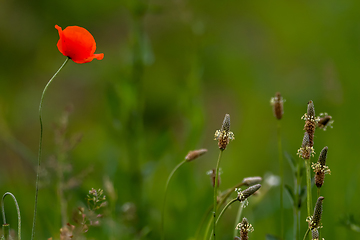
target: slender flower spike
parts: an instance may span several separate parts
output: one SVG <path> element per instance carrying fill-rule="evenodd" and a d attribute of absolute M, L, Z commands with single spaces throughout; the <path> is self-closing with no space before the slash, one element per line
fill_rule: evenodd
<path fill-rule="evenodd" d="M 328 166 L 326 166 L 326 161 L 328 149 L 327 145 L 326 147 L 323 148 L 321 152 L 317 163 L 313 163 L 312 166 L 313 170 L 314 168 L 315 176 L 315 183 L 318 188 L 321 188 L 324 182 L 325 174 L 331 174 L 331 172 Z"/>
<path fill-rule="evenodd" d="M 262 182 L 262 178 L 258 176 L 254 177 L 248 177 L 243 179 L 242 183 L 247 186 L 254 186 L 252 185 L 258 184 Z"/>
<path fill-rule="evenodd" d="M 331 116 L 326 113 L 320 113 L 319 122 L 318 120 L 317 127 L 324 130 L 325 132 L 327 128 L 328 127 L 333 128 L 332 125 L 334 121 Z"/>
<path fill-rule="evenodd" d="M 298 150 L 297 155 L 298 155 L 304 159 L 308 159 L 315 154 L 313 147 L 310 146 L 310 141 L 308 132 L 305 132 L 304 135 L 301 148 L 299 149 Z"/>
<path fill-rule="evenodd" d="M 77 26 L 69 26 L 62 30 L 62 28 L 57 25 L 54 26 L 58 31 L 60 39 L 57 44 L 58 49 L 63 55 L 68 57 L 76 63 L 86 63 L 91 61 L 95 58 L 99 60 L 103 59 L 104 55 L 103 53 L 99 54 L 94 54 L 96 49 L 96 43 L 93 37 L 90 32 L 89 32 L 84 28 Z"/>
<path fill-rule="evenodd" d="M 314 106 L 313 101 L 310 100 L 308 103 L 307 109 L 307 113 L 304 114 L 302 118 L 305 122 L 304 130 L 309 134 L 309 143 L 310 147 L 313 147 L 314 143 L 314 135 L 316 126 L 319 120 L 319 118 L 316 118 L 315 115 L 315 110 Z"/>
<path fill-rule="evenodd" d="M 310 231 L 311 230 L 319 228 L 321 219 L 322 212 L 323 210 L 322 205 L 322 201 L 323 203 L 324 197 L 322 196 L 320 196 L 317 201 L 314 210 L 314 215 L 307 219 L 307 221 L 309 224 Z"/>
<path fill-rule="evenodd" d="M 190 151 L 185 158 L 186 161 L 188 162 L 194 160 L 199 157 L 205 154 L 208 150 L 206 149 L 197 149 L 199 150 Z"/>
<path fill-rule="evenodd" d="M 277 92 L 275 96 L 276 97 L 271 98 L 271 100 L 270 102 L 273 107 L 274 116 L 279 120 L 282 118 L 284 112 L 283 108 L 283 104 L 285 101 L 282 97 L 280 93 L 281 92 Z"/>
<path fill-rule="evenodd" d="M 312 240 L 319 240 L 319 235 L 318 228 L 317 230 L 316 228 L 312 230 Z"/>
<path fill-rule="evenodd" d="M 241 202 L 245 201 L 248 197 L 252 195 L 259 189 L 260 189 L 261 185 L 262 184 L 258 184 L 254 185 L 248 188 L 243 191 L 239 191 L 240 190 L 236 189 L 238 192 L 238 196 L 237 199 Z"/>
<path fill-rule="evenodd" d="M 215 140 L 219 141 L 218 142 L 218 145 L 221 150 L 225 150 L 227 145 L 228 144 L 230 140 L 235 140 L 234 135 L 230 130 L 230 115 L 228 114 L 226 114 L 224 119 L 223 122 L 221 130 L 216 130 L 215 135 Z"/>
<path fill-rule="evenodd" d="M 249 224 L 248 220 L 244 217 L 241 223 L 238 224 L 236 228 L 238 230 L 240 230 L 240 239 L 243 240 L 248 240 L 248 234 L 249 232 L 253 232 L 254 230 L 253 226 L 250 224 Z"/>

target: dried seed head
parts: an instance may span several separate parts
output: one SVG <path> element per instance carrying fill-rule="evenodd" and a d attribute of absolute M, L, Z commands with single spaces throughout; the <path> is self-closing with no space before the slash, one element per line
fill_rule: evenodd
<path fill-rule="evenodd" d="M 318 120 L 317 127 L 324 130 L 325 131 L 326 131 L 327 127 L 333 128 L 332 123 L 333 125 L 334 120 L 332 120 L 332 117 L 325 112 L 326 113 L 320 113 L 320 117 L 318 117 L 319 121 Z"/>
<path fill-rule="evenodd" d="M 329 168 L 324 164 L 326 164 L 326 160 L 328 148 L 327 146 L 323 148 L 321 152 L 317 163 L 313 163 L 312 166 L 313 170 L 314 168 L 315 176 L 315 183 L 318 188 L 319 188 L 323 185 L 325 176 L 325 174 L 331 174 L 331 172 Z"/>
<path fill-rule="evenodd" d="M 241 202 L 245 201 L 248 197 L 255 193 L 259 188 L 260 190 L 261 184 L 257 184 L 248 188 L 243 191 L 238 191 L 238 195 L 237 199 Z"/>
<path fill-rule="evenodd" d="M 234 135 L 230 130 L 230 115 L 228 114 L 226 114 L 222 125 L 221 130 L 216 130 L 215 135 L 215 140 L 218 140 L 218 145 L 221 150 L 225 150 L 227 145 L 228 144 L 230 140 L 235 140 Z"/>
<path fill-rule="evenodd" d="M 256 177 L 252 177 L 244 178 L 242 182 L 244 185 L 249 186 L 253 186 L 253 185 L 261 183 L 262 179 L 261 177 L 257 176 Z"/>
<path fill-rule="evenodd" d="M 236 227 L 236 229 L 240 231 L 240 239 L 243 240 L 248 240 L 248 234 L 249 232 L 253 232 L 254 230 L 254 229 L 251 224 L 249 224 L 248 220 L 244 217 L 241 223 L 239 223 Z"/>
<path fill-rule="evenodd" d="M 185 160 L 188 162 L 194 160 L 199 157 L 205 154 L 208 150 L 206 149 L 197 149 L 199 150 L 189 151 L 190 152 L 186 155 Z"/>
<path fill-rule="evenodd" d="M 305 132 L 304 135 L 301 148 L 299 150 L 298 148 L 297 155 L 298 155 L 304 159 L 308 159 L 315 154 L 314 150 L 312 146 L 310 146 L 310 140 L 308 132 Z"/>
<path fill-rule="evenodd" d="M 284 101 L 280 93 L 281 92 L 277 92 L 273 98 L 271 100 L 271 104 L 273 107 L 274 116 L 279 120 L 281 119 L 284 112 L 283 111 L 283 104 L 285 100 Z"/>
<path fill-rule="evenodd" d="M 310 230 L 312 230 L 319 227 L 321 219 L 322 211 L 322 203 L 324 199 L 324 197 L 322 196 L 320 196 L 317 201 L 314 209 L 314 213 L 309 222 L 309 226 Z"/>
<path fill-rule="evenodd" d="M 317 228 L 316 228 L 312 230 L 312 240 L 319 240 L 319 233 Z"/>

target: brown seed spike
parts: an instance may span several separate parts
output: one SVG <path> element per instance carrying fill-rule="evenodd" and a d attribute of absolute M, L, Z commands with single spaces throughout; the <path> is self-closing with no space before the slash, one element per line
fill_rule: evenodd
<path fill-rule="evenodd" d="M 324 182 L 325 175 L 326 173 L 330 174 L 330 169 L 324 164 L 326 164 L 326 160 L 328 149 L 327 145 L 326 147 L 323 148 L 319 156 L 318 162 L 313 164 L 312 168 L 313 167 L 315 174 L 315 183 L 318 188 L 321 188 Z"/>
<path fill-rule="evenodd" d="M 323 148 L 319 156 L 319 160 L 318 160 L 321 165 L 321 166 L 325 166 L 326 164 L 326 160 L 328 149 L 327 145 L 326 147 Z"/>
<path fill-rule="evenodd" d="M 308 103 L 307 111 L 307 115 L 310 119 L 311 118 L 315 119 L 315 110 L 314 105 L 312 100 L 311 99 Z"/>
<path fill-rule="evenodd" d="M 312 240 L 319 240 L 319 233 L 317 229 L 313 229 L 312 232 Z"/>
<path fill-rule="evenodd" d="M 197 150 L 191 151 L 186 155 L 185 159 L 187 162 L 192 161 L 205 154 L 208 150 L 206 149 L 199 149 Z"/>
<path fill-rule="evenodd" d="M 318 188 L 321 188 L 324 182 L 325 174 L 325 172 L 321 171 L 316 171 L 315 176 L 315 183 Z"/>
<path fill-rule="evenodd" d="M 309 139 L 310 147 L 313 147 L 314 143 L 314 136 L 316 125 L 315 114 L 315 110 L 313 102 L 311 100 L 308 102 L 307 113 L 305 119 L 305 124 L 304 129 L 309 135 Z"/>
<path fill-rule="evenodd" d="M 322 196 L 320 196 L 317 201 L 314 209 L 314 213 L 312 219 L 309 224 L 310 229 L 312 230 L 319 227 L 321 219 L 323 209 L 322 204 L 324 197 Z"/>
<path fill-rule="evenodd" d="M 247 198 L 253 194 L 259 189 L 260 189 L 261 185 L 261 184 L 258 184 L 254 185 L 250 187 L 239 193 L 237 199 L 241 202 L 242 202 L 247 199 Z"/>
<path fill-rule="evenodd" d="M 283 109 L 283 102 L 284 102 L 282 97 L 280 93 L 281 92 L 277 92 L 274 98 L 272 98 L 273 111 L 276 118 L 279 120 L 282 118 L 284 112 Z"/>
<path fill-rule="evenodd" d="M 248 233 L 254 231 L 254 229 L 251 224 L 249 224 L 248 220 L 244 217 L 241 223 L 238 224 L 236 228 L 238 230 L 240 230 L 240 238 L 233 238 L 235 239 L 248 240 Z"/>
<path fill-rule="evenodd" d="M 226 114 L 223 121 L 222 125 L 222 129 L 221 130 L 228 132 L 229 132 L 230 128 L 230 115 L 228 114 Z"/>
<path fill-rule="evenodd" d="M 228 114 L 226 114 L 222 124 L 221 130 L 217 130 L 215 133 L 215 140 L 218 140 L 218 145 L 221 150 L 225 150 L 227 145 L 228 144 L 230 140 L 234 140 L 234 135 L 230 130 L 230 115 Z"/>

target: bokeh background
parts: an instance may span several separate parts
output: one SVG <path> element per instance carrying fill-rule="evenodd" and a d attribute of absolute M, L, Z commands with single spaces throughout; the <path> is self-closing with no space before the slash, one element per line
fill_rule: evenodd
<path fill-rule="evenodd" d="M 325 197 L 324 204 L 322 237 L 329 239 L 358 239 L 360 216 L 359 172 L 360 165 L 356 151 L 360 143 L 358 120 L 360 65 L 360 2 L 355 0 L 284 1 L 203 1 L 169 0 L 48 1 L 0 0 L 0 194 L 10 191 L 17 197 L 22 212 L 23 238 L 29 239 L 32 225 L 39 131 L 38 107 L 43 88 L 65 59 L 56 46 L 58 35 L 55 24 L 63 27 L 74 25 L 83 26 L 92 33 L 97 43 L 97 53 L 105 53 L 104 60 L 84 64 L 68 63 L 50 86 L 45 97 L 43 110 L 44 138 L 36 239 L 59 238 L 60 228 L 68 222 L 78 227 L 74 219 L 79 207 L 86 207 L 86 196 L 91 188 L 104 189 L 109 204 L 98 212 L 104 215 L 98 227 L 89 227 L 89 231 L 81 236 L 91 239 L 160 239 L 160 219 L 165 182 L 170 172 L 185 156 L 190 149 L 207 148 L 208 153 L 195 161 L 184 165 L 175 174 L 170 186 L 166 210 L 166 235 L 168 239 L 193 239 L 203 216 L 212 202 L 213 189 L 207 171 L 215 167 L 219 150 L 212 134 L 220 128 L 225 113 L 231 114 L 231 128 L 236 138 L 223 154 L 220 190 L 224 191 L 250 176 L 267 176 L 279 173 L 276 133 L 277 122 L 272 113 L 270 99 L 279 90 L 285 99 L 285 114 L 281 121 L 283 150 L 295 158 L 302 141 L 304 121 L 299 118 L 305 113 L 308 100 L 314 100 L 316 113 L 327 112 L 334 118 L 334 128 L 316 132 L 314 148 L 317 153 L 325 146 L 329 147 L 328 164 L 332 172 L 331 176 L 327 175 L 321 193 Z M 249 239 L 265 239 L 267 234 L 280 235 L 279 187 L 274 186 L 257 197 L 251 197 L 249 205 L 243 212 L 255 229 Z M 218 239 L 232 239 L 235 217 L 238 207 L 236 203 L 226 213 L 218 225 Z M 286 239 L 293 239 L 293 212 L 289 197 L 285 194 L 286 219 L 285 226 Z M 11 199 L 5 198 L 7 220 L 16 230 L 16 211 Z M 292 186 L 294 181 L 289 164 L 285 159 L 285 182 Z M 306 228 L 305 204 L 302 210 L 302 235 Z"/>

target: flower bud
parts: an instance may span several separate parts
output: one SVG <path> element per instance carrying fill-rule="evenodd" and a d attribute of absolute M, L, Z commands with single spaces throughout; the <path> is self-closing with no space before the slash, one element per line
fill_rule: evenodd
<path fill-rule="evenodd" d="M 206 149 L 197 149 L 199 150 L 189 151 L 190 152 L 186 155 L 185 159 L 188 163 L 189 162 L 196 159 L 197 158 L 205 154 L 208 150 Z"/>

